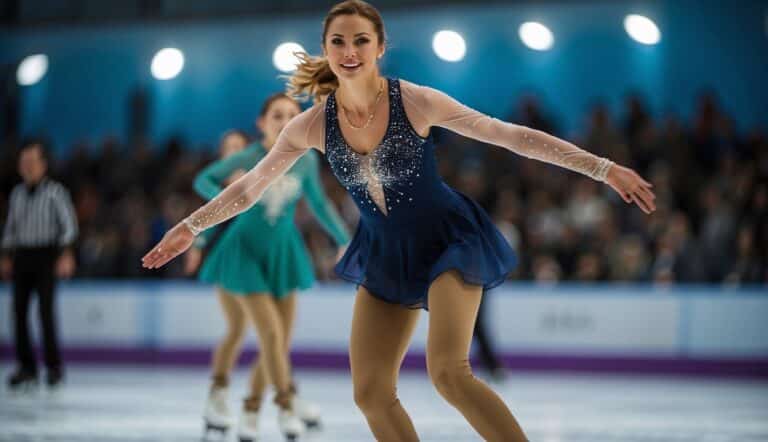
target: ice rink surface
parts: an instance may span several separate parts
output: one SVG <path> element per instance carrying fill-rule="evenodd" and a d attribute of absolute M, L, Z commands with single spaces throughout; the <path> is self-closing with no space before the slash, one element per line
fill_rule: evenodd
<path fill-rule="evenodd" d="M 507 382 L 492 384 L 511 408 L 533 442 L 747 442 L 768 441 L 768 382 L 727 379 L 669 377 L 637 377 L 551 373 L 511 372 Z M 54 393 L 41 389 L 30 395 L 10 394 L 3 385 L 0 390 L 0 441 L 27 442 L 91 442 L 198 441 L 202 439 L 201 415 L 208 386 L 208 374 L 204 368 L 97 366 L 68 366 L 66 386 Z M 299 372 L 297 377 L 302 396 L 319 404 L 323 411 L 323 428 L 301 439 L 309 442 L 356 442 L 373 440 L 363 418 L 353 403 L 351 382 L 348 374 L 336 371 Z M 403 372 L 399 386 L 400 399 L 413 418 L 422 442 L 481 441 L 458 413 L 442 401 L 424 373 Z M 261 423 L 263 434 L 260 442 L 281 441 L 276 424 L 276 411 L 270 402 L 265 402 Z M 230 392 L 232 410 L 239 411 L 241 398 L 245 395 L 246 371 L 235 372 Z M 6 363 L 2 367 L 3 383 L 11 368 Z M 231 430 L 226 441 L 235 441 L 235 432 Z"/>

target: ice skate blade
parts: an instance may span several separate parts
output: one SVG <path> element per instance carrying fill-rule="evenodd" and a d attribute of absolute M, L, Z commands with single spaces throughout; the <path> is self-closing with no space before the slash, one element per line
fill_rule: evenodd
<path fill-rule="evenodd" d="M 26 381 L 17 385 L 8 387 L 10 393 L 14 396 L 20 396 L 31 395 L 37 393 L 39 388 L 37 381 Z"/>
<path fill-rule="evenodd" d="M 229 429 L 229 425 L 224 424 L 220 424 L 212 422 L 204 418 L 204 440 L 208 435 L 210 433 L 220 433 L 223 438 Z"/>

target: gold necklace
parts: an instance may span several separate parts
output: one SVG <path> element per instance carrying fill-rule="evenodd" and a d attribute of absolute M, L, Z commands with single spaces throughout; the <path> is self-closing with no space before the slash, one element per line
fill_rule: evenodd
<path fill-rule="evenodd" d="M 353 129 L 358 130 L 366 129 L 370 125 L 374 118 L 379 103 L 383 94 L 383 83 L 380 83 L 380 87 L 377 93 L 374 105 L 373 110 L 368 117 L 366 123 L 362 126 L 357 126 L 353 125 L 347 114 L 346 108 L 342 104 L 341 108 L 343 112 L 348 125 Z"/>

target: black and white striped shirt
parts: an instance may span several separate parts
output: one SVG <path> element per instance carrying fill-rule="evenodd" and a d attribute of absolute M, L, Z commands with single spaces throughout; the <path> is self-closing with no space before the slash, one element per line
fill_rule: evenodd
<path fill-rule="evenodd" d="M 59 246 L 64 247 L 72 245 L 78 235 L 78 229 L 76 217 L 69 193 L 63 185 L 48 178 L 44 178 L 34 189 L 22 183 L 14 187 L 10 196 L 8 217 L 5 223 L 2 240 L 2 250 L 9 251 L 20 248 Z"/>

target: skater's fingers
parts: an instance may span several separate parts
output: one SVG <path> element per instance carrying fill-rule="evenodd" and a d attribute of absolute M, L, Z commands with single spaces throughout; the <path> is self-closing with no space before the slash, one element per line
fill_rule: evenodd
<path fill-rule="evenodd" d="M 611 185 L 611 186 L 620 196 L 626 203 L 631 203 L 632 201 L 630 193 L 619 186 Z"/>
<path fill-rule="evenodd" d="M 640 186 L 639 190 L 638 188 L 638 193 L 642 194 L 646 200 L 651 201 L 655 201 L 656 197 L 654 193 L 648 188 L 643 186 Z"/>
<path fill-rule="evenodd" d="M 175 258 L 180 253 L 176 250 L 171 250 L 169 251 L 165 251 L 161 253 L 158 260 L 154 263 L 153 267 L 158 268 L 163 266 Z"/>
<path fill-rule="evenodd" d="M 646 205 L 653 213 L 656 209 L 655 196 L 650 190 L 646 188 L 641 186 L 637 191 L 638 197 L 644 201 Z"/>
<path fill-rule="evenodd" d="M 640 195 L 636 194 L 632 194 L 632 198 L 635 203 L 647 214 L 648 214 L 652 213 L 655 209 L 655 207 L 650 203 L 642 198 Z"/>
<path fill-rule="evenodd" d="M 142 261 L 146 262 L 147 261 L 154 259 L 162 249 L 162 243 L 163 242 L 159 243 L 148 252 L 142 257 Z"/>
<path fill-rule="evenodd" d="M 144 267 L 149 268 L 153 268 L 157 267 L 160 262 L 165 258 L 167 254 L 167 250 L 163 247 L 162 242 L 154 248 L 142 258 L 142 263 Z"/>

